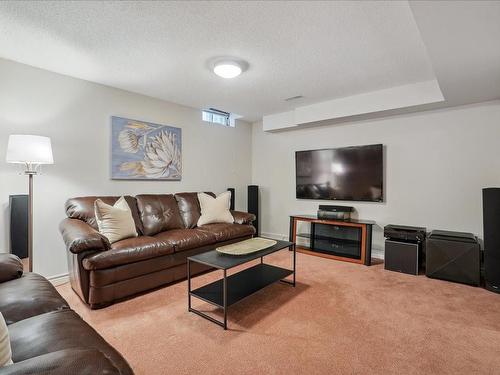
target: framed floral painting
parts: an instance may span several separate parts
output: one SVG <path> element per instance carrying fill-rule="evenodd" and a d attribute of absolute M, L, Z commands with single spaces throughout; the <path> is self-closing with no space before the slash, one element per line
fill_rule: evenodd
<path fill-rule="evenodd" d="M 181 128 L 112 116 L 112 164 L 111 169 L 112 179 L 139 180 L 181 180 L 182 170 L 181 137 Z"/>

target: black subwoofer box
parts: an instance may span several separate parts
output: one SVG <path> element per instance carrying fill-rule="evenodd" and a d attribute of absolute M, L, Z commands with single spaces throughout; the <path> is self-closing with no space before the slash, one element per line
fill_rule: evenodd
<path fill-rule="evenodd" d="M 419 267 L 422 250 L 422 244 L 418 243 L 406 242 L 386 239 L 385 244 L 384 267 L 387 270 L 409 274 L 418 275 L 419 271 Z"/>
<path fill-rule="evenodd" d="M 455 232 L 435 230 L 427 237 L 426 248 L 426 275 L 431 278 L 435 278 L 477 286 L 480 284 L 480 247 L 477 238 L 471 233 Z"/>

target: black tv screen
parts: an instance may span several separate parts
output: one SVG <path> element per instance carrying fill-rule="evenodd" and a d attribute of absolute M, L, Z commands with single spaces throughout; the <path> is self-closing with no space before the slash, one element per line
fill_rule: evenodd
<path fill-rule="evenodd" d="M 340 148 L 303 151 L 296 151 L 296 198 L 301 199 L 361 201 L 383 202 L 383 144 Z"/>

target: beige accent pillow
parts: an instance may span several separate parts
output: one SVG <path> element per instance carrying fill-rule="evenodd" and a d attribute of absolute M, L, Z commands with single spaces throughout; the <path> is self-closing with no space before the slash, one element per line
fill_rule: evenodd
<path fill-rule="evenodd" d="M 234 219 L 229 209 L 230 207 L 231 192 L 227 191 L 219 195 L 215 198 L 205 193 L 198 193 L 198 198 L 200 205 L 201 211 L 201 215 L 196 225 L 200 226 L 205 224 L 218 223 L 233 223 Z"/>
<path fill-rule="evenodd" d="M 12 356 L 8 329 L 2 314 L 0 313 L 0 367 L 4 367 L 4 366 L 12 364 Z"/>
<path fill-rule="evenodd" d="M 122 196 L 117 200 L 113 206 L 104 203 L 101 199 L 97 199 L 94 203 L 95 216 L 98 226 L 99 232 L 107 238 L 111 244 L 122 239 L 124 239 L 138 236 L 132 213 L 124 197 Z"/>

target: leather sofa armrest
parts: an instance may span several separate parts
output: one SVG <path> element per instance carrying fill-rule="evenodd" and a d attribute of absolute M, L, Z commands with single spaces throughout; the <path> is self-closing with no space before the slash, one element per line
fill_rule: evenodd
<path fill-rule="evenodd" d="M 0 253 L 0 282 L 4 282 L 21 277 L 23 273 L 23 265 L 19 257 L 13 254 L 7 253 Z"/>
<path fill-rule="evenodd" d="M 65 218 L 61 223 L 59 228 L 66 246 L 67 250 L 74 254 L 78 254 L 88 250 L 93 250 L 102 251 L 110 249 L 111 247 L 108 239 L 86 223 L 78 219 Z"/>
<path fill-rule="evenodd" d="M 234 223 L 239 224 L 246 224 L 248 225 L 252 223 L 256 218 L 257 217 L 253 214 L 239 211 L 231 211 L 231 215 L 232 214 L 234 219 Z"/>

